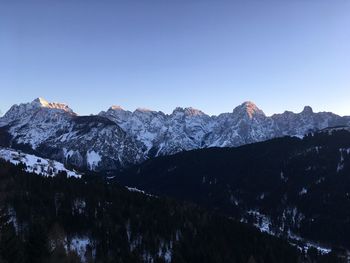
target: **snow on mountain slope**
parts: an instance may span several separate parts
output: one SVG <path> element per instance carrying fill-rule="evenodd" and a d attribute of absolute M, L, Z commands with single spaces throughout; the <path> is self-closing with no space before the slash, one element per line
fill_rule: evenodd
<path fill-rule="evenodd" d="M 50 103 L 42 98 L 38 98 L 30 103 L 24 103 L 17 105 L 17 104 L 12 106 L 1 119 L 1 123 L 4 124 L 19 120 L 23 123 L 30 120 L 28 118 L 32 117 L 35 113 L 40 111 L 47 113 L 57 114 L 68 113 L 66 114 L 76 115 L 66 104 L 60 103 Z"/>
<path fill-rule="evenodd" d="M 29 144 L 34 150 L 38 147 L 42 141 L 55 137 L 57 135 L 57 131 L 68 129 L 69 123 L 76 115 L 67 105 L 56 103 L 49 103 L 40 97 L 29 103 L 12 106 L 0 121 L 0 126 L 9 125 L 9 132 L 13 137 L 17 144 Z"/>
<path fill-rule="evenodd" d="M 8 148 L 4 148 L 0 147 L 0 159 L 3 159 L 16 165 L 22 163 L 26 165 L 25 171 L 34 173 L 46 176 L 54 176 L 61 172 L 66 172 L 68 177 L 76 177 L 80 179 L 81 175 L 74 171 L 71 171 L 65 168 L 63 164 L 56 161 L 51 160 L 42 158 L 34 155 L 28 154 Z"/>
<path fill-rule="evenodd" d="M 0 119 L 0 141 L 1 139 L 1 129 L 9 133 L 11 137 L 9 147 L 23 149 L 31 149 L 43 156 L 86 169 L 98 170 L 119 169 L 142 161 L 155 156 L 174 154 L 181 151 L 210 147 L 233 147 L 283 136 L 302 136 L 310 131 L 322 129 L 332 126 L 350 125 L 350 117 L 341 117 L 332 113 L 325 112 L 315 113 L 307 105 L 301 113 L 286 112 L 268 116 L 252 102 L 245 102 L 237 107 L 230 113 L 224 113 L 217 116 L 210 116 L 197 109 L 177 107 L 171 114 L 139 108 L 133 112 L 124 110 L 119 106 L 113 106 L 95 116 L 77 116 L 66 104 L 56 103 L 51 103 L 39 98 L 30 103 L 15 105 Z"/>
<path fill-rule="evenodd" d="M 191 108 L 176 108 L 172 113 L 168 115 L 161 112 L 151 111 L 142 111 L 137 110 L 133 112 L 123 110 L 120 106 L 110 108 L 105 112 L 103 111 L 98 115 L 106 117 L 115 122 L 127 133 L 134 137 L 145 145 L 147 156 L 170 155 L 185 150 L 210 147 L 232 147 L 288 135 L 293 136 L 302 136 L 310 131 L 322 129 L 331 126 L 350 124 L 350 117 L 341 117 L 332 113 L 323 112 L 319 113 L 313 113 L 311 107 L 307 107 L 300 113 L 287 112 L 269 117 L 252 102 L 247 101 L 238 106 L 230 113 L 224 113 L 217 116 L 209 116 L 199 110 Z"/>
<path fill-rule="evenodd" d="M 245 102 L 234 109 L 232 113 L 226 113 L 222 114 L 217 117 L 211 133 L 208 137 L 206 143 L 209 146 L 226 147 L 239 146 L 239 145 L 261 141 L 274 137 L 274 130 L 272 126 L 273 121 L 268 117 L 256 105 L 251 102 Z"/>
<path fill-rule="evenodd" d="M 285 113 L 272 115 L 271 118 L 274 122 L 274 128 L 276 131 L 276 136 L 290 135 L 293 136 L 301 136 L 311 130 L 320 130 L 329 127 L 337 126 L 342 125 L 350 125 L 350 117 L 341 117 L 335 114 L 328 112 L 324 112 L 314 113 L 311 107 L 306 106 L 301 113 L 298 114 L 288 111 L 283 112 Z"/>
<path fill-rule="evenodd" d="M 129 134 L 135 137 L 139 141 L 143 143 L 146 149 L 146 153 L 150 156 L 154 156 L 172 154 L 179 151 L 195 149 L 202 147 L 202 143 L 205 136 L 209 131 L 211 119 L 209 116 L 198 110 L 191 108 L 176 108 L 171 115 L 167 115 L 162 112 L 148 111 L 138 109 L 133 112 L 122 110 L 124 109 L 111 107 L 107 112 L 102 112 L 98 115 L 106 117 L 115 122 Z"/>
<path fill-rule="evenodd" d="M 166 116 L 165 113 L 142 109 L 136 109 L 134 112 L 126 111 L 119 107 L 113 106 L 106 112 L 102 112 L 98 115 L 106 117 L 119 125 L 126 133 L 131 135 L 143 144 L 144 150 L 147 153 L 156 145 L 162 135 L 166 130 L 164 129 L 166 120 Z"/>

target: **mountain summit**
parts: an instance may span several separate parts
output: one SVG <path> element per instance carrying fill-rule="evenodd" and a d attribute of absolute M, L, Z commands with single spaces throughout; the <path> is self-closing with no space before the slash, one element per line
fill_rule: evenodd
<path fill-rule="evenodd" d="M 6 124 L 10 123 L 14 121 L 21 121 L 22 123 L 25 121 L 29 122 L 31 118 L 39 119 L 42 118 L 46 118 L 49 116 L 53 117 L 53 115 L 57 116 L 66 115 L 76 115 L 66 104 L 60 103 L 51 103 L 42 98 L 35 98 L 32 102 L 28 103 L 22 103 L 18 105 L 16 104 L 12 106 L 0 120 L 0 126 L 1 123 Z"/>
<path fill-rule="evenodd" d="M 43 108 L 55 109 L 62 110 L 73 113 L 73 110 L 69 108 L 67 104 L 63 103 L 49 102 L 43 98 L 39 97 L 37 98 L 31 102 L 31 105 Z"/>
<path fill-rule="evenodd" d="M 233 111 L 234 114 L 240 114 L 248 116 L 249 120 L 250 119 L 254 118 L 254 116 L 265 116 L 264 112 L 257 107 L 254 103 L 250 101 L 247 101 L 236 107 Z"/>
<path fill-rule="evenodd" d="M 313 109 L 309 106 L 305 106 L 302 112 L 303 113 L 308 114 L 312 114 L 313 113 Z"/>

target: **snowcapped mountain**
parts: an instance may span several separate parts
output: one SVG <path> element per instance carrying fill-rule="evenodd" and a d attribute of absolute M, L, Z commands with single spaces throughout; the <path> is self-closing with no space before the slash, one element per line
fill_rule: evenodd
<path fill-rule="evenodd" d="M 5 146 L 10 146 L 17 149 L 22 149 L 52 159 L 81 168 L 96 170 L 101 168 L 106 169 L 118 169 L 132 163 L 142 161 L 144 157 L 142 147 L 131 137 L 127 134 L 115 123 L 106 118 L 99 116 L 77 116 L 66 104 L 50 103 L 40 98 L 30 103 L 17 105 L 12 106 L 10 110 L 0 119 L 0 127 L 9 134 L 10 139 Z"/>
<path fill-rule="evenodd" d="M 332 126 L 343 125 L 350 125 L 350 117 L 341 117 L 332 113 L 325 112 L 317 113 L 313 113 L 311 107 L 307 107 L 300 113 L 286 112 L 269 117 L 252 102 L 245 102 L 238 106 L 230 113 L 224 113 L 217 116 L 211 116 L 207 115 L 201 111 L 191 108 L 176 108 L 171 114 L 167 115 L 162 112 L 139 110 L 132 112 L 123 110 L 121 107 L 111 107 L 105 112 L 103 111 L 98 115 L 106 117 L 116 123 L 127 133 L 135 137 L 147 147 L 146 155 L 150 156 L 167 155 L 186 150 L 211 147 L 232 147 L 288 135 L 300 137 L 312 130 L 317 130 Z"/>
<path fill-rule="evenodd" d="M 229 147 L 266 140 L 274 137 L 273 121 L 265 115 L 263 111 L 258 108 L 253 102 L 245 102 L 234 109 L 232 113 L 228 113 L 220 114 L 216 119 L 211 134 L 207 137 L 206 145 L 212 147 Z"/>
<path fill-rule="evenodd" d="M 207 134 L 209 134 L 214 123 L 212 118 L 201 111 L 191 108 L 177 108 L 169 115 L 159 112 L 147 110 L 142 110 L 138 109 L 133 112 L 125 111 L 120 108 L 110 107 L 107 112 L 102 112 L 98 115 L 106 117 L 119 125 L 129 134 L 135 137 L 146 146 L 146 152 L 149 157 L 155 156 L 172 154 L 180 151 L 206 147 L 203 143 Z"/>
<path fill-rule="evenodd" d="M 302 136 L 309 131 L 323 129 L 331 126 L 350 125 L 350 117 L 343 117 L 327 112 L 314 113 L 310 107 L 305 107 L 301 113 L 286 112 L 270 116 L 266 116 L 253 102 L 245 102 L 237 107 L 230 113 L 224 113 L 217 116 L 210 116 L 197 109 L 177 107 L 171 114 L 139 108 L 132 112 L 123 109 L 119 106 L 113 106 L 97 115 L 85 116 L 79 116 L 65 104 L 48 102 L 41 97 L 30 103 L 15 105 L 0 119 L 0 141 L 3 145 L 32 152 L 73 166 L 95 170 L 118 169 L 140 162 L 150 157 L 173 154 L 181 151 L 211 147 L 232 147 L 287 135 L 294 136 Z"/>
<path fill-rule="evenodd" d="M 42 158 L 34 155 L 28 154 L 8 148 L 4 148 L 0 147 L 0 158 L 9 162 L 13 164 L 17 165 L 21 163 L 25 165 L 25 171 L 28 172 L 35 173 L 41 175 L 48 176 L 52 176 L 56 175 L 60 172 L 66 172 L 68 177 L 76 177 L 80 179 L 81 175 L 75 171 L 72 171 L 65 168 L 63 164 L 56 161 L 51 160 Z"/>
<path fill-rule="evenodd" d="M 8 125 L 9 129 L 9 133 L 13 136 L 13 140 L 18 144 L 29 144 L 34 150 L 40 145 L 42 141 L 48 140 L 49 138 L 56 137 L 58 130 L 68 130 L 71 121 L 76 115 L 66 104 L 50 103 L 41 98 L 39 98 L 29 103 L 12 106 L 8 112 L 0 120 L 0 126 Z"/>
<path fill-rule="evenodd" d="M 271 116 L 275 124 L 276 136 L 290 135 L 295 136 L 301 136 L 311 130 L 320 130 L 329 127 L 348 125 L 350 124 L 350 116 L 341 117 L 335 114 L 328 112 L 324 112 L 314 113 L 311 107 L 306 106 L 301 113 L 297 114 L 289 111 L 285 111 L 284 113 Z"/>

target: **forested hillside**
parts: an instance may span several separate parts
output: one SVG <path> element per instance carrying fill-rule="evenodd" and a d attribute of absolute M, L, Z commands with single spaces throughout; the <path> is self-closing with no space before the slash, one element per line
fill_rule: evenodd
<path fill-rule="evenodd" d="M 0 161 L 0 202 L 1 206 L 0 241 L 0 262 L 108 262 L 211 262 L 270 262 L 301 262 L 306 258 L 296 248 L 281 240 L 261 233 L 257 230 L 228 218 L 219 216 L 188 203 L 180 203 L 170 200 L 130 191 L 116 184 L 105 181 L 98 175 L 85 175 L 82 179 L 68 178 L 62 173 L 55 177 L 45 177 L 24 172 L 22 164 L 17 166 Z M 321 257 L 311 253 L 312 258 L 326 262 L 335 262 L 331 255 Z"/>

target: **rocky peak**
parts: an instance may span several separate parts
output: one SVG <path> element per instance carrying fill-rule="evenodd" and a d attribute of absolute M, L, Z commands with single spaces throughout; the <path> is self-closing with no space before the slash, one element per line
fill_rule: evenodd
<path fill-rule="evenodd" d="M 136 112 L 147 113 L 153 112 L 153 111 L 147 108 L 144 108 L 140 107 L 142 108 L 138 108 L 134 111 Z"/>
<path fill-rule="evenodd" d="M 50 102 L 49 102 L 44 99 L 40 97 L 38 98 L 37 98 L 30 103 L 33 107 L 40 108 L 44 108 L 62 110 L 71 113 L 73 113 L 73 111 L 72 109 L 68 107 L 68 105 L 64 103 Z"/>
<path fill-rule="evenodd" d="M 200 110 L 190 107 L 183 109 L 185 110 L 185 114 L 191 116 L 201 116 L 206 114 Z"/>
<path fill-rule="evenodd" d="M 112 105 L 108 110 L 120 111 L 124 111 L 124 110 L 121 106 L 117 105 Z"/>
<path fill-rule="evenodd" d="M 2 118 L 0 122 L 2 126 L 7 124 L 13 121 L 19 120 L 23 120 L 27 118 L 32 116 L 38 112 L 43 109 L 48 110 L 54 110 L 56 114 L 58 112 L 57 111 L 61 113 L 67 113 L 70 115 L 76 115 L 66 104 L 60 103 L 51 103 L 42 98 L 38 98 L 29 103 L 23 103 L 18 105 L 16 104 L 11 107 Z"/>
<path fill-rule="evenodd" d="M 313 113 L 313 109 L 309 106 L 305 106 L 302 112 L 302 113 L 307 114 L 312 114 Z"/>
<path fill-rule="evenodd" d="M 178 107 L 173 111 L 172 115 L 183 114 L 181 115 L 192 116 L 201 116 L 206 115 L 205 113 L 200 110 L 191 107 L 181 108 L 183 107 Z"/>
<path fill-rule="evenodd" d="M 39 97 L 35 99 L 30 103 L 33 105 L 35 105 L 39 107 L 47 107 L 49 104 L 50 103 L 43 98 Z"/>
<path fill-rule="evenodd" d="M 233 110 L 233 113 L 238 115 L 239 116 L 244 115 L 242 116 L 246 116 L 250 119 L 254 118 L 256 116 L 265 116 L 264 112 L 257 107 L 254 103 L 250 101 L 247 101 L 238 106 Z"/>

